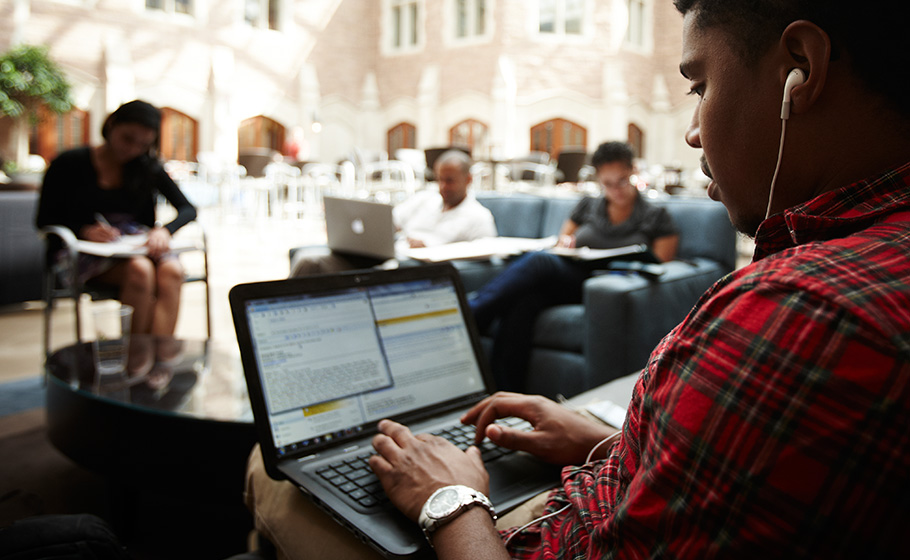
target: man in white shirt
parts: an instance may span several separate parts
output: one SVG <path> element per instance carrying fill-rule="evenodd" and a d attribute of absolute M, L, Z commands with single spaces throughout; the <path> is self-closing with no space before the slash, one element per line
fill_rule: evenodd
<path fill-rule="evenodd" d="M 469 193 L 472 177 L 470 171 L 472 163 L 471 157 L 459 150 L 448 150 L 435 161 L 434 170 L 439 185 L 438 190 L 424 190 L 393 208 L 393 218 L 396 226 L 411 248 L 436 246 L 456 242 L 496 236 L 497 232 L 492 214 Z M 344 254 L 332 253 L 327 255 L 305 255 L 293 264 L 291 277 L 366 268 L 381 264 L 380 259 Z"/>

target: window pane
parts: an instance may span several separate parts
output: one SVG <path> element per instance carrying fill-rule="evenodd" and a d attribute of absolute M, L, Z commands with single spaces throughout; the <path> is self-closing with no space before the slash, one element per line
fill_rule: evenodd
<path fill-rule="evenodd" d="M 582 24 L 584 12 L 584 0 L 566 0 L 565 9 L 565 34 L 580 34 L 582 29 Z"/>
<path fill-rule="evenodd" d="M 268 4 L 269 29 L 278 30 L 279 8 L 279 0 L 267 0 Z"/>
<path fill-rule="evenodd" d="M 192 0 L 175 0 L 175 13 L 190 14 L 192 13 Z"/>
<path fill-rule="evenodd" d="M 145 5 L 147 9 L 151 9 L 164 10 L 164 0 L 146 0 Z"/>
<path fill-rule="evenodd" d="M 396 6 L 392 8 L 392 45 L 395 47 L 400 47 L 402 43 L 401 39 L 402 29 L 401 21 L 402 11 L 400 7 Z"/>
<path fill-rule="evenodd" d="M 244 13 L 244 18 L 247 23 L 256 27 L 260 19 L 260 0 L 245 0 Z"/>
<path fill-rule="evenodd" d="M 556 12 L 556 0 L 540 0 L 539 5 L 539 32 L 555 32 Z"/>
<path fill-rule="evenodd" d="M 418 6 L 416 2 L 414 2 L 409 5 L 409 10 L 410 18 L 409 22 L 410 28 L 409 45 L 416 45 L 418 41 L 418 28 L 417 30 L 418 22 Z"/>
<path fill-rule="evenodd" d="M 460 38 L 468 35 L 468 21 L 467 0 L 457 0 L 456 5 L 456 36 Z"/>
<path fill-rule="evenodd" d="M 485 32 L 485 21 L 486 17 L 485 0 L 476 0 L 476 35 L 483 35 Z"/>
<path fill-rule="evenodd" d="M 644 6 L 642 0 L 629 0 L 629 17 L 627 39 L 631 44 L 639 45 L 643 44 Z"/>

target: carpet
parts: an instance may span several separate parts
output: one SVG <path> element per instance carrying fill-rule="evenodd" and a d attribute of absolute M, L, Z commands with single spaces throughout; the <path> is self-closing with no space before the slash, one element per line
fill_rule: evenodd
<path fill-rule="evenodd" d="M 100 478 L 75 464 L 52 446 L 46 435 L 45 411 L 42 407 L 15 414 L 9 414 L 0 418 L 0 475 L 0 526 L 5 526 L 16 520 L 35 515 L 58 513 L 93 513 L 103 516 L 106 512 L 106 492 L 104 483 Z"/>
<path fill-rule="evenodd" d="M 45 400 L 45 389 L 42 375 L 29 378 L 0 384 L 0 417 L 23 412 L 44 406 Z"/>

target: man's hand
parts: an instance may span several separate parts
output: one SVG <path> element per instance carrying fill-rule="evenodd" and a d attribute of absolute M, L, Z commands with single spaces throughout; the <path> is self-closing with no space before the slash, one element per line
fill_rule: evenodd
<path fill-rule="evenodd" d="M 425 243 L 421 240 L 409 237 L 407 239 L 410 248 L 422 248 L 426 247 Z"/>
<path fill-rule="evenodd" d="M 392 503 L 409 518 L 416 521 L 424 503 L 435 490 L 447 485 L 462 484 L 489 495 L 489 478 L 481 460 L 480 451 L 475 447 L 462 451 L 444 439 L 427 434 L 414 435 L 407 427 L 389 420 L 383 420 L 378 424 L 380 433 L 373 438 L 373 446 L 379 454 L 370 457 L 370 465 L 380 480 Z"/>
<path fill-rule="evenodd" d="M 155 227 L 149 231 L 148 238 L 146 244 L 148 251 L 148 256 L 153 259 L 155 259 L 166 253 L 169 248 L 171 237 L 170 231 L 163 227 Z"/>
<path fill-rule="evenodd" d="M 483 400 L 466 413 L 461 419 L 463 423 L 477 425 L 475 442 L 480 443 L 485 436 L 497 445 L 530 453 L 548 462 L 560 465 L 573 465 L 582 464 L 593 447 L 605 438 L 613 434 L 616 430 L 588 419 L 578 413 L 541 396 L 531 396 L 513 393 L 499 392 Z M 535 430 L 529 432 L 518 430 L 492 423 L 497 419 L 511 416 L 522 418 L 531 423 Z"/>

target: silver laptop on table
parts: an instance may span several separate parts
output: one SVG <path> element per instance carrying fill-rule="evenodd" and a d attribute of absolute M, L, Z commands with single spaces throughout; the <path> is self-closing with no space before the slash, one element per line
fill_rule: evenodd
<path fill-rule="evenodd" d="M 449 264 L 440 264 L 388 270 L 373 270 L 237 285 L 230 291 L 230 301 L 248 389 L 266 470 L 272 478 L 292 480 L 321 509 L 388 558 L 428 557 L 432 554 L 419 528 L 392 507 L 365 460 L 373 453 L 371 442 L 379 419 L 392 418 L 409 426 L 415 432 L 441 433 L 465 447 L 473 442 L 473 427 L 463 427 L 458 420 L 462 413 L 494 390 L 456 270 Z M 527 455 L 486 444 L 481 448 L 490 473 L 491 499 L 500 514 L 558 483 L 558 469 Z"/>
<path fill-rule="evenodd" d="M 336 252 L 386 259 L 395 258 L 395 229 L 391 205 L 363 200 L 323 196 L 327 237 L 327 247 Z"/>

